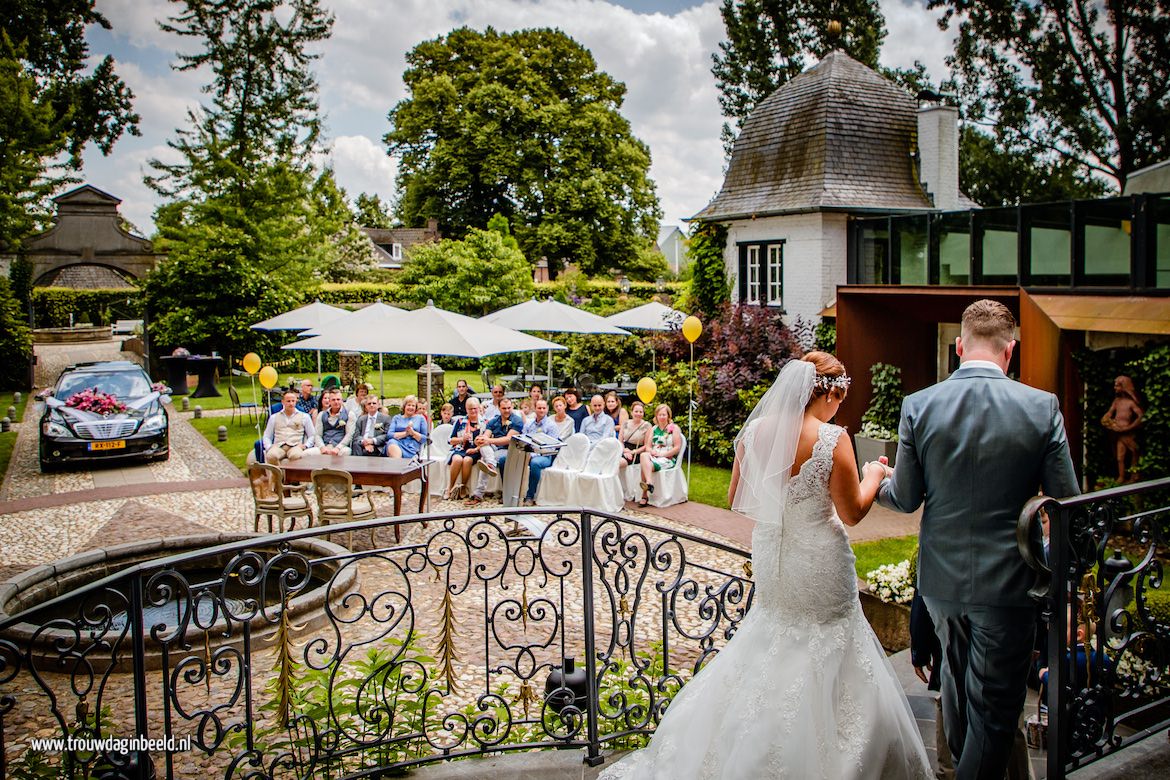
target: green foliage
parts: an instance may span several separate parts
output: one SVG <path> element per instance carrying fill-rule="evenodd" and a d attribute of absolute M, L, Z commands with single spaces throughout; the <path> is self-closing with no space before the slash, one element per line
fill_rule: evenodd
<path fill-rule="evenodd" d="M 823 317 L 815 327 L 814 334 L 813 349 L 826 352 L 831 354 L 835 354 L 837 341 L 837 334 L 835 320 Z"/>
<path fill-rule="evenodd" d="M 109 30 L 109 22 L 95 10 L 95 0 L 7 0 L 0 8 L 0 127 L 5 128 L 0 135 L 0 249 L 13 249 L 45 215 L 44 199 L 81 167 L 84 149 L 92 143 L 106 155 L 125 131 L 138 136 L 138 115 L 132 111 L 132 93 L 114 70 L 113 59 L 91 57 L 86 34 L 93 24 Z"/>
<path fill-rule="evenodd" d="M 555 376 L 566 376 L 591 375 L 599 382 L 606 382 L 622 374 L 628 374 L 632 377 L 639 378 L 647 373 L 646 369 L 651 363 L 651 344 L 649 340 L 637 337 L 603 335 L 597 334 L 576 334 L 556 333 L 545 336 L 567 347 L 566 352 L 553 352 Z"/>
<path fill-rule="evenodd" d="M 28 390 L 29 362 L 32 353 L 32 343 L 31 332 L 20 304 L 13 295 L 8 280 L 0 277 L 0 389 L 11 389 Z"/>
<path fill-rule="evenodd" d="M 377 194 L 369 195 L 363 192 L 359 194 L 354 204 L 354 214 L 357 224 L 363 227 L 386 229 L 391 228 L 393 223 L 389 208 L 385 205 Z"/>
<path fill-rule="evenodd" d="M 664 279 L 670 276 L 671 272 L 665 257 L 652 243 L 647 241 L 639 247 L 633 259 L 623 269 L 630 279 L 654 281 L 660 278 Z"/>
<path fill-rule="evenodd" d="M 1152 0 L 1102 3 L 1091 0 L 1008 0 L 992 3 L 972 3 L 965 0 L 930 0 L 930 9 L 945 8 L 941 24 L 957 29 L 956 54 L 948 60 L 955 73 L 965 117 L 976 123 L 991 123 L 998 147 L 1028 153 L 1050 165 L 1063 158 L 1075 163 L 1079 180 L 1101 173 L 1116 180 L 1120 192 L 1130 172 L 1165 159 L 1170 151 L 1170 78 L 1166 41 L 1170 39 L 1170 17 L 1164 2 Z"/>
<path fill-rule="evenodd" d="M 143 303 L 141 291 L 134 289 L 86 289 L 51 287 L 36 287 L 31 292 L 35 327 L 66 327 L 70 325 L 70 314 L 74 323 L 87 322 L 94 324 L 110 324 L 118 319 L 143 319 Z"/>
<path fill-rule="evenodd" d="M 887 33 L 878 0 L 722 0 L 721 13 L 727 36 L 719 45 L 720 53 L 713 56 L 713 72 L 720 94 L 719 100 L 723 115 L 734 122 L 734 129 L 726 122 L 722 131 L 726 153 L 730 156 L 732 142 L 749 114 L 760 102 L 804 70 L 811 61 L 821 59 L 833 49 L 841 49 L 864 64 L 876 68 L 881 45 Z M 828 28 L 833 20 L 843 25 L 840 38 L 830 34 Z"/>
<path fill-rule="evenodd" d="M 691 261 L 692 274 L 688 300 L 690 307 L 706 319 L 715 316 L 721 308 L 730 301 L 730 287 L 724 263 L 724 251 L 727 234 L 727 226 L 719 223 L 702 223 L 695 230 L 689 239 L 687 251 Z"/>
<path fill-rule="evenodd" d="M 1103 181 L 1094 177 L 1084 168 L 1069 158 L 1040 156 L 1006 148 L 994 137 L 971 125 L 967 125 L 961 130 L 960 151 L 960 189 L 983 207 L 1049 202 L 1068 199 L 1095 198 L 1106 194 L 1107 187 Z"/>
<path fill-rule="evenodd" d="M 869 406 L 863 415 L 861 434 L 875 439 L 890 440 L 897 440 L 902 401 L 904 396 L 901 378 L 901 368 L 890 364 L 876 363 L 871 366 L 871 400 Z"/>
<path fill-rule="evenodd" d="M 1084 387 L 1085 419 L 1085 475 L 1090 485 L 1099 486 L 1105 478 L 1116 477 L 1117 466 L 1108 433 L 1098 422 L 1111 406 L 1114 397 L 1113 382 L 1118 375 L 1128 375 L 1134 382 L 1143 412 L 1143 423 L 1137 431 L 1141 454 L 1138 467 L 1142 480 L 1155 479 L 1170 475 L 1170 344 L 1148 344 L 1144 346 L 1100 351 L 1080 350 L 1072 354 Z"/>
<path fill-rule="evenodd" d="M 403 77 L 410 94 L 388 113 L 392 129 L 384 138 L 392 155 L 399 159 L 397 216 L 408 226 L 436 217 L 447 234 L 459 238 L 472 228 L 484 228 L 492 214 L 501 213 L 510 220 L 520 246 L 528 258 L 548 257 L 551 264 L 570 257 L 589 273 L 631 267 L 645 241 L 656 233 L 660 210 L 649 174 L 649 148 L 632 134 L 628 121 L 619 113 L 626 87 L 598 69 L 590 52 L 561 31 L 537 28 L 502 34 L 489 27 L 482 32 L 465 28 L 417 45 L 407 56 L 407 69 Z"/>
<path fill-rule="evenodd" d="M 32 274 L 33 268 L 31 261 L 25 255 L 21 254 L 13 258 L 9 271 L 9 278 L 13 294 L 21 305 L 23 311 L 29 311 L 29 307 L 33 286 Z"/>
<path fill-rule="evenodd" d="M 531 269 L 520 250 L 508 244 L 508 238 L 493 230 L 471 229 L 464 240 L 447 239 L 418 245 L 411 250 L 401 272 L 401 291 L 405 299 L 421 305 L 432 299 L 436 306 L 472 316 L 481 316 L 497 309 L 520 302 L 532 296 L 533 288 Z"/>

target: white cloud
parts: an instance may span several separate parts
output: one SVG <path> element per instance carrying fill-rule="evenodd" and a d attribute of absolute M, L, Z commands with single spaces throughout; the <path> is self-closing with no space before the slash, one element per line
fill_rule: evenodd
<path fill-rule="evenodd" d="M 673 13 L 639 13 L 604 0 L 395 0 L 329 0 L 326 4 L 335 16 L 333 37 L 322 45 L 315 66 L 321 87 L 320 100 L 332 141 L 329 156 L 339 181 L 353 197 L 364 190 L 387 198 L 393 193 L 394 161 L 387 157 L 380 138 L 388 129 L 386 114 L 406 94 L 402 79 L 406 53 L 418 43 L 464 25 L 479 29 L 490 25 L 501 31 L 535 27 L 558 27 L 593 52 L 599 68 L 628 86 L 623 111 L 637 136 L 648 144 L 665 224 L 674 224 L 704 207 L 722 181 L 723 154 L 719 138 L 721 123 L 710 59 L 724 33 L 716 0 Z M 164 0 L 99 0 L 97 8 L 110 19 L 117 69 L 136 94 L 135 108 L 142 116 L 143 139 L 123 138 L 109 160 L 88 154 L 86 176 L 107 181 L 113 193 L 125 199 L 126 215 L 146 231 L 155 200 L 139 181 L 145 160 L 165 149 L 164 143 L 185 120 L 185 109 L 202 98 L 199 88 L 207 73 L 177 73 L 167 68 L 177 47 L 193 45 L 158 29 L 156 21 L 177 8 Z M 949 35 L 937 30 L 934 13 L 924 11 L 924 0 L 883 0 L 889 33 L 883 55 L 884 64 L 908 67 L 915 58 L 923 60 L 936 80 L 943 76 Z"/>

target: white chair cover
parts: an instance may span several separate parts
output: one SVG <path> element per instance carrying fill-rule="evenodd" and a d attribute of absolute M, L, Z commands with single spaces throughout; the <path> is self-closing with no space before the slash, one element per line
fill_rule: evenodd
<path fill-rule="evenodd" d="M 649 505 L 657 507 L 664 507 L 688 501 L 688 486 L 684 467 L 687 443 L 686 437 L 681 435 L 681 447 L 673 468 L 652 473 L 651 482 L 655 489 L 649 496 Z M 641 491 L 638 485 L 640 481 L 640 470 L 637 469 L 634 483 L 640 499 Z"/>
<path fill-rule="evenodd" d="M 618 472 L 619 468 L 618 461 L 622 447 L 621 443 L 615 438 L 607 438 L 601 440 L 593 447 L 583 470 L 571 477 L 568 503 L 615 513 L 620 511 L 624 504 L 622 486 Z"/>
<path fill-rule="evenodd" d="M 544 470 L 536 496 L 536 503 L 541 506 L 562 506 L 567 505 L 572 476 L 580 471 L 584 466 L 589 453 L 589 440 L 584 434 L 576 433 L 567 438 L 565 446 L 561 448 L 552 466 Z"/>
<path fill-rule="evenodd" d="M 431 434 L 428 459 L 428 448 L 425 442 L 421 446 L 419 453 L 420 460 L 427 460 L 428 491 L 430 495 L 435 496 L 441 495 L 446 488 L 449 477 L 449 470 L 446 463 L 450 450 L 449 441 L 453 427 L 451 423 L 444 423 L 436 427 Z M 408 492 L 419 492 L 420 482 L 416 480 L 404 486 L 403 491 Z"/>

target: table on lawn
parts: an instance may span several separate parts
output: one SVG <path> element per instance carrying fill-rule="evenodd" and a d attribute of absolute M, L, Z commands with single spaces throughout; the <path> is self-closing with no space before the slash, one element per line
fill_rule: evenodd
<path fill-rule="evenodd" d="M 403 485 L 424 477 L 424 466 L 417 462 L 398 458 L 331 455 L 306 455 L 298 460 L 285 460 L 281 462 L 285 482 L 311 482 L 312 470 L 329 468 L 349 472 L 355 485 L 388 487 L 392 490 L 394 499 L 394 516 L 399 516 L 401 509 Z M 420 492 L 419 513 L 425 512 L 428 492 L 425 486 Z M 395 541 L 400 541 L 400 527 L 395 526 Z"/>

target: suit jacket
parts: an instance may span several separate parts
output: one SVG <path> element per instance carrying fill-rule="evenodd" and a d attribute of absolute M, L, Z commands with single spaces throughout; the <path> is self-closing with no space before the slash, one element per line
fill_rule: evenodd
<path fill-rule="evenodd" d="M 1015 530 L 1022 505 L 1039 490 L 1058 499 L 1079 493 L 1057 397 L 1007 378 L 997 368 L 963 365 L 946 380 L 907 397 L 903 402 L 894 477 L 883 482 L 877 498 L 882 505 L 899 512 L 912 512 L 925 501 L 920 530 L 918 589 L 923 596 L 969 604 L 989 606 L 1032 606 L 1027 590 L 1035 579 L 1017 549 Z"/>
<path fill-rule="evenodd" d="M 388 437 L 392 418 L 381 412 L 377 412 L 375 418 L 375 430 L 374 441 L 375 451 L 381 452 L 385 447 Z M 360 446 L 361 442 L 365 437 L 366 426 L 369 415 L 363 413 L 357 420 L 351 438 L 351 448 L 355 450 Z"/>

